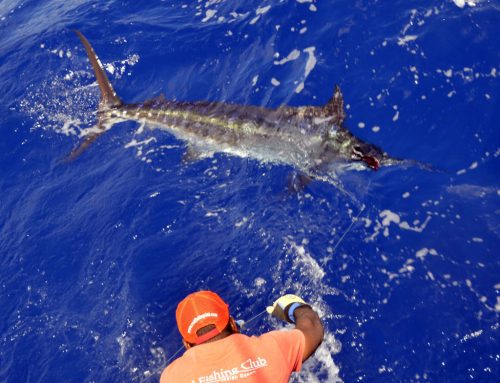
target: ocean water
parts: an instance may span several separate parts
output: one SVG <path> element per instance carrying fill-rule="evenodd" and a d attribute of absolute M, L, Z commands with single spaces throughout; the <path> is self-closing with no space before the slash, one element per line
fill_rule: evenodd
<path fill-rule="evenodd" d="M 0 0 L 0 312 L 0 382 L 154 382 L 181 346 L 174 315 L 177 302 L 193 290 L 212 289 L 224 297 L 237 319 L 249 320 L 284 292 L 300 294 L 320 312 L 327 331 L 324 342 L 293 382 L 498 382 L 500 378 L 500 135 L 499 124 L 500 2 L 491 0 L 389 1 L 365 0 L 280 0 L 120 1 Z M 162 130 L 129 122 L 115 125 L 74 162 L 63 161 L 96 121 L 99 92 L 87 56 L 72 29 L 80 29 L 92 43 L 121 99 L 132 103 L 164 94 L 167 99 L 220 101 L 270 107 L 325 104 L 339 83 L 346 103 L 346 126 L 355 134 L 396 156 L 430 164 L 435 170 L 396 166 L 373 171 L 341 170 L 333 182 L 313 182 L 302 193 L 288 193 L 286 184 L 293 167 L 220 154 L 192 163 L 183 162 L 184 144 Z M 256 334 L 284 326 L 265 314 L 248 323 L 245 333 Z"/>

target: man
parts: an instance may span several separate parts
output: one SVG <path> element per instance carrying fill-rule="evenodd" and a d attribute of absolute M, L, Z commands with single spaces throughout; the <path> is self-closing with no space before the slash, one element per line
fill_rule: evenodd
<path fill-rule="evenodd" d="M 179 303 L 176 312 L 177 324 L 187 351 L 164 370 L 159 383 L 205 383 L 214 382 L 275 383 L 288 382 L 292 372 L 301 370 L 302 362 L 312 355 L 322 341 L 324 332 L 322 324 L 317 313 L 299 297 L 290 294 L 282 296 L 267 308 L 268 313 L 282 320 L 295 324 L 295 328 L 288 331 L 272 331 L 257 337 L 240 334 L 234 319 L 230 316 L 228 306 L 216 293 L 209 291 L 200 291 L 189 295 Z"/>

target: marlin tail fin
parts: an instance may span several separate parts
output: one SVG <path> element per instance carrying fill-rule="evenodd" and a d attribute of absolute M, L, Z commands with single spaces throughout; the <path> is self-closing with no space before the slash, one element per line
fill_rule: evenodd
<path fill-rule="evenodd" d="M 79 31 L 75 29 L 75 32 L 81 41 L 84 46 L 89 59 L 93 68 L 95 75 L 97 81 L 101 92 L 100 109 L 105 108 L 121 106 L 122 102 L 115 92 L 104 71 L 101 63 L 96 54 L 94 50 L 88 41 L 83 34 Z"/>
<path fill-rule="evenodd" d="M 82 153 L 102 134 L 106 131 L 105 126 L 105 120 L 102 112 L 108 109 L 122 106 L 123 104 L 121 100 L 117 95 L 104 71 L 103 67 L 94 50 L 83 34 L 77 30 L 73 30 L 77 35 L 84 46 L 95 75 L 101 94 L 98 115 L 98 121 L 93 133 L 89 134 L 81 144 L 71 152 L 67 159 L 70 161 L 78 157 Z"/>

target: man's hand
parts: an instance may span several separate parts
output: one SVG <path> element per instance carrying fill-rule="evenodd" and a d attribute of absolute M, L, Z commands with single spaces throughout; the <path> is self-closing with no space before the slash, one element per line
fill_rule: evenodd
<path fill-rule="evenodd" d="M 305 346 L 303 356 L 303 361 L 310 357 L 321 343 L 324 335 L 324 329 L 318 314 L 307 304 L 299 297 L 295 295 L 289 294 L 281 297 L 274 302 L 273 306 L 266 307 L 267 312 L 277 318 L 287 322 L 295 324 L 295 328 L 301 331 L 305 337 Z"/>
<path fill-rule="evenodd" d="M 266 309 L 267 312 L 272 315 L 281 320 L 285 321 L 289 323 L 297 323 L 294 316 L 294 312 L 298 307 L 305 306 L 309 306 L 299 297 L 290 293 L 279 298 L 274 302 L 273 306 L 268 306 Z"/>

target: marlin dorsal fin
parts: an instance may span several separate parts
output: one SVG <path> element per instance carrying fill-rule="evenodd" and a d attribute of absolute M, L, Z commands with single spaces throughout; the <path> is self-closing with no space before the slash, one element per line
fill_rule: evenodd
<path fill-rule="evenodd" d="M 339 126 L 341 125 L 344 120 L 346 116 L 344 109 L 344 103 L 343 96 L 340 89 L 337 84 L 333 95 L 330 99 L 322 108 L 323 114 L 326 116 L 330 116 L 334 117 L 334 123 Z"/>
<path fill-rule="evenodd" d="M 73 32 L 75 32 L 81 41 L 84 46 L 89 59 L 93 68 L 101 93 L 100 109 L 123 105 L 122 102 L 114 90 L 109 80 L 104 71 L 101 63 L 92 47 L 88 41 L 80 31 L 76 30 Z"/>
<path fill-rule="evenodd" d="M 296 107 L 280 106 L 277 110 L 278 113 L 287 116 L 298 116 L 303 118 L 306 117 L 322 118 L 332 122 L 337 126 L 341 126 L 346 116 L 344 109 L 344 103 L 342 94 L 339 86 L 336 86 L 333 96 L 330 99 L 324 106 L 304 106 Z"/>

